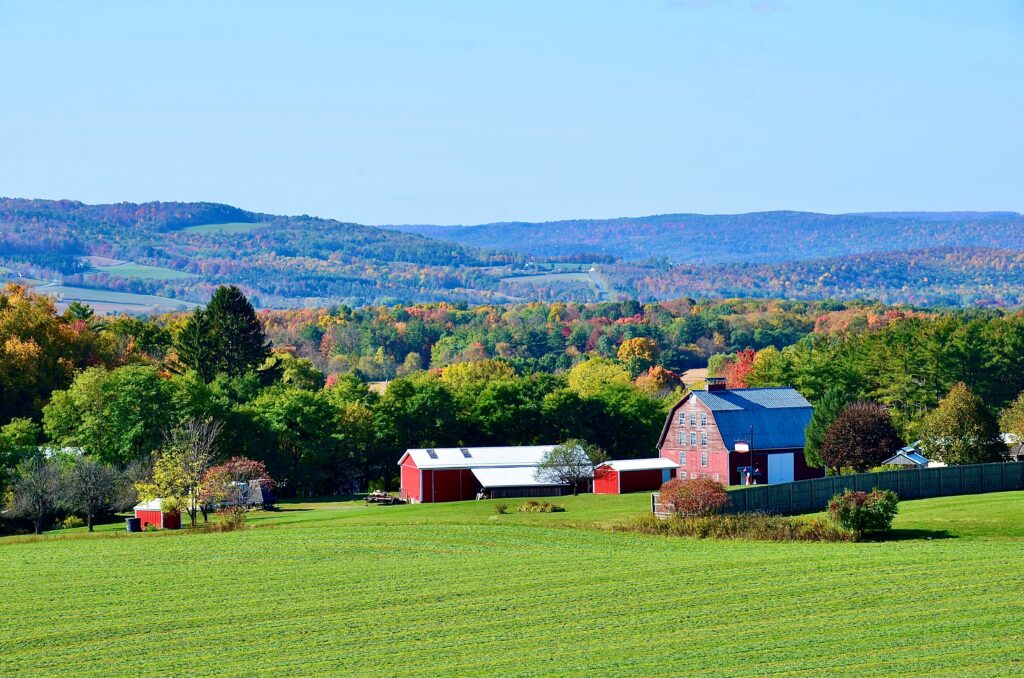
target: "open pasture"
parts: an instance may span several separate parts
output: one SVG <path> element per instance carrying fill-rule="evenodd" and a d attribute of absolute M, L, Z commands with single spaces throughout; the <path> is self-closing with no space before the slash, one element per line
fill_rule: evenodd
<path fill-rule="evenodd" d="M 717 542 L 648 536 L 597 529 L 646 508 L 647 495 L 564 497 L 565 514 L 493 514 L 494 501 L 441 505 L 380 507 L 354 502 L 285 505 L 280 512 L 255 516 L 252 529 L 230 533 L 97 534 L 65 539 L 0 540 L 3 589 L 0 617 L 6 620 L 0 648 L 4 674 L 146 675 L 363 674 L 559 675 L 968 674 L 1007 675 L 1023 671 L 1019 570 L 1024 544 L 1018 518 L 1024 507 L 1024 492 L 906 502 L 894 541 L 856 544 Z"/>
<path fill-rule="evenodd" d="M 97 271 L 120 277 L 131 278 L 161 280 L 177 280 L 195 277 L 194 274 L 167 268 L 127 262 L 119 264 L 95 267 Z"/>
<path fill-rule="evenodd" d="M 75 300 L 90 305 L 98 313 L 146 313 L 185 310 L 195 307 L 195 303 L 183 300 L 142 294 L 135 294 L 110 290 L 48 284 L 37 288 L 37 292 L 44 293 L 57 298 L 59 308 Z"/>

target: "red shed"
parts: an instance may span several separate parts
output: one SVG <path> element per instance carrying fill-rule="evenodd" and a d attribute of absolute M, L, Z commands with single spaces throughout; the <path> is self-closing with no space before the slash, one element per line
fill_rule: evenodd
<path fill-rule="evenodd" d="M 140 519 L 141 528 L 145 530 L 148 525 L 152 525 L 159 529 L 180 529 L 181 525 L 181 519 L 179 511 L 162 511 L 162 500 L 158 498 L 135 506 L 134 509 L 135 517 Z"/>
<path fill-rule="evenodd" d="M 610 461 L 594 469 L 594 494 L 622 494 L 634 492 L 657 490 L 672 477 L 679 464 L 667 457 Z"/>

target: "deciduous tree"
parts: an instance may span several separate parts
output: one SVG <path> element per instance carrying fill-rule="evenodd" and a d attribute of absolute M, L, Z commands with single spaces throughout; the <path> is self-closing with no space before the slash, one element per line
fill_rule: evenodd
<path fill-rule="evenodd" d="M 29 519 L 32 523 L 35 534 L 40 534 L 60 505 L 61 495 L 61 475 L 57 466 L 37 454 L 19 465 L 17 478 L 13 484 L 13 505 L 11 511 L 12 515 Z"/>
<path fill-rule="evenodd" d="M 940 401 L 938 407 L 926 416 L 922 425 L 921 448 L 925 456 L 952 465 L 997 462 L 1003 458 L 1008 450 L 1000 437 L 999 427 L 994 417 L 978 397 L 964 383 L 960 382 L 953 386 L 946 397 Z"/>
<path fill-rule="evenodd" d="M 95 517 L 99 514 L 112 509 L 116 495 L 116 483 L 115 472 L 108 466 L 85 457 L 78 457 L 67 471 L 65 478 L 65 490 L 64 494 L 67 506 L 72 510 L 85 516 L 89 532 L 93 532 Z"/>
<path fill-rule="evenodd" d="M 822 462 L 837 475 L 846 467 L 861 472 L 878 465 L 904 446 L 885 407 L 872 402 L 860 401 L 847 406 L 827 430 L 821 448 Z"/>
<path fill-rule="evenodd" d="M 574 495 L 578 494 L 584 482 L 593 477 L 594 467 L 607 460 L 607 455 L 598 447 L 582 440 L 570 439 L 555 447 L 544 455 L 534 474 L 537 481 L 569 486 Z"/>

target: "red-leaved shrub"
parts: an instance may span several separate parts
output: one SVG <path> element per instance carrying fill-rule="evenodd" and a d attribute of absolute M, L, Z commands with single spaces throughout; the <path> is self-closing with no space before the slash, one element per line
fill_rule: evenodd
<path fill-rule="evenodd" d="M 709 478 L 688 479 L 675 478 L 662 485 L 660 492 L 660 502 L 683 516 L 705 516 L 720 512 L 728 503 L 728 495 L 723 484 Z"/>

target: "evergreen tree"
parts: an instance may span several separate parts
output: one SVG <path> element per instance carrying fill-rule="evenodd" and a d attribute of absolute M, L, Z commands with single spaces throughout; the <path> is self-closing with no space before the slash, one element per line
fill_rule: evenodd
<path fill-rule="evenodd" d="M 999 426 L 995 418 L 978 397 L 963 382 L 957 382 L 936 408 L 925 417 L 922 427 L 921 447 L 925 456 L 952 465 L 997 462 L 1003 458 L 1007 450 L 1000 437 Z"/>
<path fill-rule="evenodd" d="M 815 405 L 812 417 L 805 431 L 805 459 L 808 466 L 819 468 L 824 465 L 821 454 L 821 449 L 827 430 L 835 422 L 839 415 L 849 404 L 851 400 L 844 390 L 838 387 L 831 387 Z"/>
<path fill-rule="evenodd" d="M 219 287 L 204 310 L 196 310 L 180 332 L 175 344 L 180 362 L 187 367 L 196 371 L 206 381 L 210 381 L 218 372 L 236 376 L 259 367 L 270 354 L 270 345 L 253 307 L 238 287 L 231 285 Z"/>

